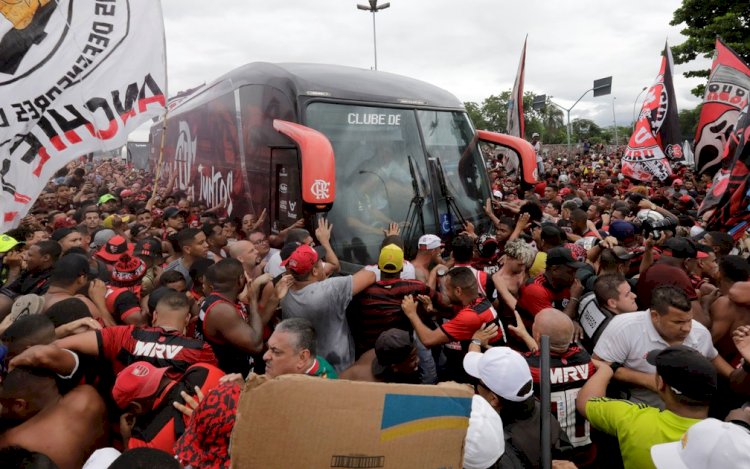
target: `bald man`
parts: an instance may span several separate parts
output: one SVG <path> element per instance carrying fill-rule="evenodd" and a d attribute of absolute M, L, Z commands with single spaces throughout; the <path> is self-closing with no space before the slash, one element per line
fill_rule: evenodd
<path fill-rule="evenodd" d="M 253 242 L 246 240 L 242 240 L 231 244 L 228 248 L 228 253 L 230 257 L 239 261 L 242 265 L 244 272 L 251 278 L 257 277 L 263 271 L 263 266 L 260 265 L 262 258 L 259 254 L 258 250 Z"/>
<path fill-rule="evenodd" d="M 557 418 L 576 450 L 574 461 L 581 466 L 592 462 L 595 455 L 591 444 L 589 423 L 576 413 L 575 400 L 579 391 L 585 383 L 595 373 L 595 368 L 587 351 L 573 342 L 574 325 L 571 319 L 562 311 L 552 308 L 547 308 L 540 311 L 535 317 L 532 329 L 532 336 L 537 343 L 541 343 L 541 337 L 545 335 L 550 337 L 550 369 L 552 412 Z M 534 392 L 539 398 L 540 388 L 540 351 L 525 353 L 525 357 L 530 367 L 535 385 Z"/>

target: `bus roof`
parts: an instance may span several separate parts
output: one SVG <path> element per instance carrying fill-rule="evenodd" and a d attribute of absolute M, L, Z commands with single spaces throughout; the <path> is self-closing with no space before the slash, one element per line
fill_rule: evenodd
<path fill-rule="evenodd" d="M 191 108 L 199 102 L 213 98 L 220 89 L 220 93 L 246 85 L 259 84 L 277 87 L 285 92 L 299 96 L 318 97 L 330 99 L 390 104 L 413 107 L 442 108 L 464 110 L 463 103 L 452 94 L 431 84 L 411 78 L 386 72 L 336 65 L 297 63 L 280 63 L 254 62 L 230 71 L 199 91 L 175 108 Z"/>

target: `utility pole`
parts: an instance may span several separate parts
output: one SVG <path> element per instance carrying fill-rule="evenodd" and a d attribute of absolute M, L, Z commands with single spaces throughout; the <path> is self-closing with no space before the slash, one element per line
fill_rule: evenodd
<path fill-rule="evenodd" d="M 613 115 L 614 129 L 615 146 L 619 145 L 618 144 L 618 132 L 616 118 L 615 107 L 615 103 L 616 97 L 613 97 L 612 104 Z"/>

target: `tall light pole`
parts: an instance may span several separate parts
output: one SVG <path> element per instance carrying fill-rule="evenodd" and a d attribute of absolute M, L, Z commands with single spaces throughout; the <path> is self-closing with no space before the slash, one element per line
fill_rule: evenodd
<path fill-rule="evenodd" d="M 635 130 L 636 120 L 635 116 L 636 114 L 636 105 L 640 97 L 643 93 L 645 91 L 649 88 L 647 87 L 643 87 L 641 91 L 637 96 L 634 102 L 633 107 L 633 118 L 632 116 L 633 124 L 633 131 Z"/>
<path fill-rule="evenodd" d="M 366 5 L 358 4 L 357 8 L 361 10 L 367 11 L 372 13 L 373 27 L 373 34 L 374 56 L 374 69 L 378 70 L 377 59 L 376 27 L 375 13 L 390 7 L 390 3 L 389 2 L 378 5 L 378 0 L 368 0 L 370 6 Z"/>
<path fill-rule="evenodd" d="M 610 94 L 611 90 L 612 76 L 594 80 L 593 87 L 590 89 L 585 91 L 575 102 L 570 108 L 566 108 L 551 101 L 549 102 L 567 113 L 567 124 L 566 128 L 567 134 L 567 149 L 568 157 L 571 158 L 571 135 L 572 131 L 570 119 L 570 112 L 586 94 L 594 90 L 594 97 L 596 97 Z"/>
<path fill-rule="evenodd" d="M 618 134 L 616 118 L 615 107 L 615 103 L 616 97 L 613 97 L 612 104 L 613 113 L 614 129 L 615 146 L 619 145 L 618 144 Z"/>

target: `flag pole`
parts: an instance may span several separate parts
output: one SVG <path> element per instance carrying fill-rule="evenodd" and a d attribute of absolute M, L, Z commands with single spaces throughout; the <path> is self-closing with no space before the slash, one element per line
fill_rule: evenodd
<path fill-rule="evenodd" d="M 159 156 L 156 168 L 155 175 L 151 197 L 152 199 L 155 197 L 161 175 L 161 171 L 163 162 L 163 153 L 167 128 L 168 112 L 169 111 L 168 104 L 168 78 L 167 59 L 166 30 L 163 28 L 164 61 L 165 85 L 164 96 L 165 100 L 164 103 L 165 109 L 162 128 L 162 132 L 159 150 Z M 161 11 L 161 3 L 158 4 Z M 161 16 L 163 22 L 163 13 Z"/>
<path fill-rule="evenodd" d="M 541 469 L 550 469 L 552 464 L 551 451 L 551 381 L 550 369 L 551 365 L 550 358 L 550 337 L 542 334 L 540 344 L 540 400 L 541 422 L 540 428 L 541 432 L 540 439 Z"/>

